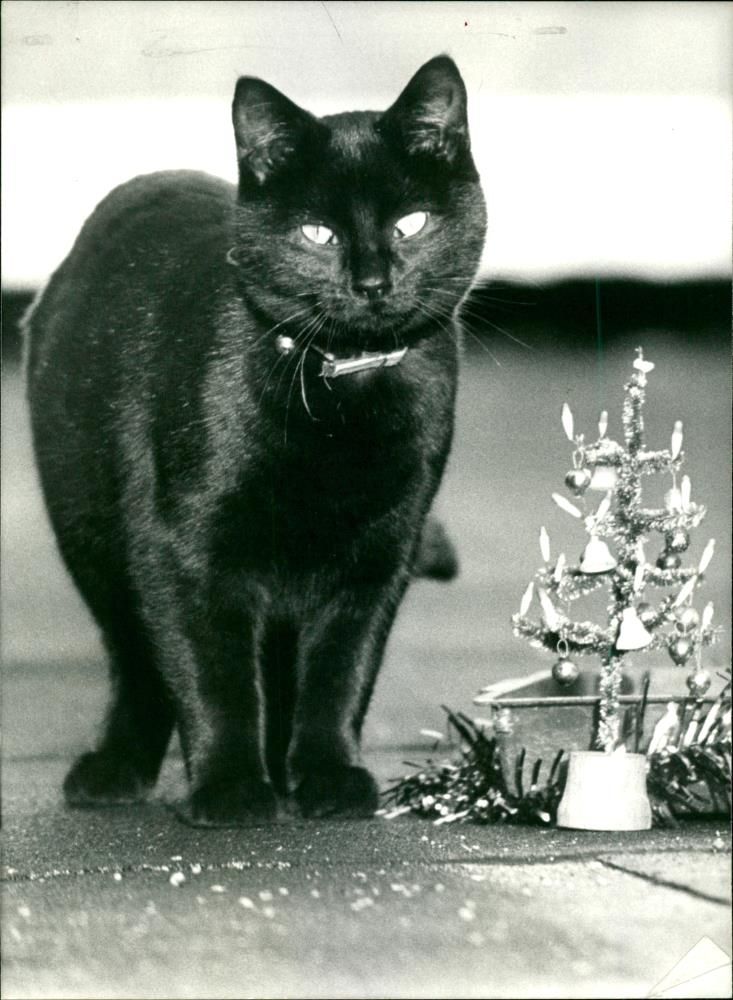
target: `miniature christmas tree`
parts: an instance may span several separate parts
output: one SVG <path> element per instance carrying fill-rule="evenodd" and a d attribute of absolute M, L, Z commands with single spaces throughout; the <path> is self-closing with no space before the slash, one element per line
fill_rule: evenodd
<path fill-rule="evenodd" d="M 706 508 L 692 501 L 689 476 L 678 479 L 684 458 L 682 422 L 675 423 L 669 450 L 651 451 L 645 446 L 643 414 L 647 376 L 654 368 L 638 347 L 632 375 L 625 386 L 623 409 L 623 445 L 607 437 L 607 412 L 601 413 L 597 440 L 587 444 L 583 435 L 575 433 L 573 415 L 566 403 L 561 414 L 564 431 L 574 447 L 572 467 L 564 481 L 575 502 L 557 492 L 551 496 L 560 509 L 584 524 L 588 539 L 578 565 L 570 565 L 562 553 L 552 564 L 549 536 L 543 527 L 540 532 L 540 546 L 544 564 L 523 595 L 519 613 L 512 618 L 514 633 L 557 655 L 552 677 L 563 686 L 571 683 L 579 676 L 573 655 L 593 655 L 600 658 L 600 699 L 597 738 L 599 749 L 611 751 L 620 744 L 619 699 L 622 675 L 630 652 L 666 648 L 675 664 L 698 663 L 686 680 L 692 697 L 702 697 L 710 684 L 710 677 L 701 667 L 701 648 L 715 640 L 712 603 L 706 606 L 701 617 L 692 605 L 692 597 L 712 557 L 715 543 L 709 540 L 696 567 L 683 568 L 682 555 L 690 544 L 690 532 L 702 522 Z M 606 624 L 571 620 L 571 604 L 601 588 L 606 588 L 610 597 Z M 642 478 L 654 474 L 670 475 L 671 483 L 662 508 L 654 509 L 642 506 Z M 656 534 L 663 538 L 662 550 L 652 565 L 646 560 L 645 548 Z M 605 493 L 596 510 L 588 512 L 588 491 L 600 489 Z M 644 599 L 650 587 L 671 591 L 655 605 Z M 537 597 L 539 620 L 528 617 Z"/>

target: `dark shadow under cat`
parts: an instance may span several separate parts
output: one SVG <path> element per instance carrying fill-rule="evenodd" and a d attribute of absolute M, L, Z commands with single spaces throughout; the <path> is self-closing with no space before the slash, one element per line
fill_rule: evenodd
<path fill-rule="evenodd" d="M 279 796 L 289 796 L 304 815 L 372 815 L 379 799 L 376 783 L 360 761 L 360 733 L 391 626 L 411 575 L 450 578 L 456 571 L 455 555 L 439 524 L 426 518 L 443 472 L 453 432 L 459 338 L 454 316 L 476 273 L 484 239 L 485 209 L 468 139 L 465 87 L 452 60 L 440 56 L 421 67 L 390 110 L 315 118 L 258 78 L 239 79 L 232 108 L 240 172 L 239 188 L 197 172 L 169 172 L 138 178 L 113 191 L 97 208 L 27 318 L 27 363 L 34 444 L 46 503 L 62 556 L 103 633 L 111 664 L 112 699 L 100 744 L 76 762 L 63 785 L 70 805 L 99 805 L 137 800 L 154 785 L 174 727 L 178 732 L 191 790 L 184 815 L 193 823 L 237 825 L 276 816 Z"/>

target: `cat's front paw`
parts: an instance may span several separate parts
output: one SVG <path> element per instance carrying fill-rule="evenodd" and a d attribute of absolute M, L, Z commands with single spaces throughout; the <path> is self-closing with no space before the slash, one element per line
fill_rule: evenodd
<path fill-rule="evenodd" d="M 90 808 L 128 804 L 144 799 L 150 788 L 152 783 L 141 776 L 139 772 L 128 760 L 105 751 L 87 752 L 77 759 L 65 779 L 63 786 L 64 795 L 68 805 L 75 808 Z"/>
<path fill-rule="evenodd" d="M 195 826 L 233 827 L 252 825 L 276 819 L 278 812 L 277 797 L 271 785 L 264 781 L 252 780 L 227 781 L 222 780 L 206 783 L 194 791 L 180 814 L 184 821 Z"/>
<path fill-rule="evenodd" d="M 307 817 L 339 816 L 360 818 L 373 816 L 378 806 L 379 796 L 377 784 L 371 774 L 364 768 L 352 766 L 344 766 L 305 775 L 294 790 L 294 797 L 302 814 Z"/>

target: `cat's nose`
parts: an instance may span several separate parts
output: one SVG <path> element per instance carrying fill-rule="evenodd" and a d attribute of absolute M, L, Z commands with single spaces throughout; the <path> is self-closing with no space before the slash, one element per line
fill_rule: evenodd
<path fill-rule="evenodd" d="M 365 297 L 370 301 L 376 301 L 386 296 L 392 290 L 392 284 L 389 278 L 386 274 L 372 274 L 355 278 L 353 282 L 353 288 L 356 294 L 360 296 Z"/>

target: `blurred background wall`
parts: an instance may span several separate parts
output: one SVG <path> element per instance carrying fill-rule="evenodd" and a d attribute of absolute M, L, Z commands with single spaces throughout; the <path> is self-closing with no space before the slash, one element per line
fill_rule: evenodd
<path fill-rule="evenodd" d="M 484 259 L 484 274 L 521 280 L 606 273 L 671 279 L 727 275 L 730 265 L 730 131 L 731 5 L 727 3 L 627 2 L 223 2 L 8 0 L 3 4 L 3 86 L 5 154 L 3 158 L 4 286 L 36 287 L 68 251 L 82 220 L 112 186 L 138 173 L 173 167 L 198 168 L 233 179 L 235 162 L 229 115 L 231 94 L 238 74 L 261 75 L 315 113 L 388 106 L 421 63 L 441 51 L 457 60 L 469 89 L 473 144 L 489 202 L 490 234 Z"/>

